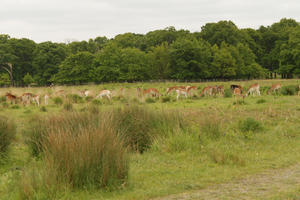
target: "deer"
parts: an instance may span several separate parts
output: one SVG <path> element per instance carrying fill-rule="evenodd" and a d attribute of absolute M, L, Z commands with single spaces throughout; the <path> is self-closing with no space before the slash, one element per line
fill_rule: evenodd
<path fill-rule="evenodd" d="M 272 92 L 276 92 L 281 89 L 281 83 L 276 83 L 278 84 L 273 84 L 269 90 L 267 92 L 268 95 L 272 93 Z"/>
<path fill-rule="evenodd" d="M 100 91 L 100 92 L 96 97 L 96 98 L 100 98 L 101 100 L 105 95 L 110 101 L 112 94 L 110 90 L 104 90 Z"/>
<path fill-rule="evenodd" d="M 16 104 L 17 98 L 16 96 L 11 94 L 12 93 L 7 92 L 5 95 L 6 99 L 6 101 L 10 101 L 11 105 L 12 103 Z"/>
<path fill-rule="evenodd" d="M 35 102 L 35 103 L 39 108 L 40 104 L 40 101 L 39 100 L 40 96 L 38 95 L 33 95 L 32 98 L 33 102 Z"/>
<path fill-rule="evenodd" d="M 188 96 L 189 95 L 193 94 L 192 93 L 192 90 L 196 90 L 197 92 L 197 87 L 195 86 L 187 86 L 186 88 Z"/>
<path fill-rule="evenodd" d="M 242 86 L 233 84 L 231 85 L 230 86 L 230 87 L 233 92 L 235 88 L 239 88 L 242 92 L 243 90 Z"/>
<path fill-rule="evenodd" d="M 217 87 L 217 93 L 222 96 L 224 97 L 224 86 L 222 85 L 218 86 Z"/>
<path fill-rule="evenodd" d="M 212 94 L 212 87 L 210 86 L 206 86 L 208 87 L 203 88 L 202 93 L 201 91 L 200 98 L 203 94 L 205 96 L 209 95 L 210 97 Z"/>
<path fill-rule="evenodd" d="M 33 94 L 31 93 L 25 93 L 21 95 L 21 98 L 20 98 L 24 106 L 27 105 L 29 105 L 31 101 L 31 99 L 33 96 Z"/>
<path fill-rule="evenodd" d="M 79 91 L 80 96 L 84 97 L 88 97 L 90 93 L 90 91 L 86 89 L 82 91 Z"/>
<path fill-rule="evenodd" d="M 245 95 L 248 96 L 248 94 L 252 94 L 254 96 L 258 95 L 259 97 L 260 95 L 260 89 L 259 91 L 260 87 L 258 83 L 255 84 L 251 85 Z"/>
<path fill-rule="evenodd" d="M 157 89 L 155 88 L 150 88 L 142 90 L 141 88 L 137 88 L 137 92 L 139 97 L 141 97 L 147 95 L 151 95 L 153 97 L 157 97 L 161 96 L 161 95 Z"/>
<path fill-rule="evenodd" d="M 244 101 L 245 95 L 242 94 L 242 90 L 240 88 L 236 87 L 233 92 L 233 94 L 235 97 L 236 105 L 238 103 L 238 99 L 239 97 L 243 97 L 243 101 Z"/>
<path fill-rule="evenodd" d="M 182 89 L 186 89 L 187 87 L 191 87 L 189 86 L 173 86 L 168 88 L 167 87 L 166 94 L 168 95 L 173 91 L 177 91 L 175 90 L 179 88 Z"/>
<path fill-rule="evenodd" d="M 187 89 L 178 88 L 174 91 L 176 91 L 177 95 L 176 99 L 178 100 L 181 95 L 184 95 L 187 99 L 188 93 Z"/>

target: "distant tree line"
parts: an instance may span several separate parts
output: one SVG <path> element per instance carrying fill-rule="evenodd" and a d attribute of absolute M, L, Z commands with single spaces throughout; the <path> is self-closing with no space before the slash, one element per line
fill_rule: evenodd
<path fill-rule="evenodd" d="M 126 33 L 118 35 L 111 39 L 100 37 L 86 41 L 76 41 L 68 43 L 54 43 L 49 41 L 40 43 L 24 38 L 20 39 L 12 38 L 8 35 L 0 35 L 0 86 L 8 85 L 12 82 L 17 86 L 22 86 L 32 83 L 42 86 L 53 83 L 60 84 L 82 84 L 90 82 L 95 82 L 128 81 L 126 82 L 168 79 L 184 80 L 207 79 L 237 79 L 270 78 L 275 77 L 277 73 L 284 78 L 291 78 L 300 75 L 300 23 L 292 19 L 283 19 L 267 27 L 262 26 L 257 30 L 249 28 L 240 29 L 231 21 L 220 21 L 216 23 L 208 23 L 202 27 L 200 32 L 191 32 L 187 30 L 177 30 L 173 27 L 152 31 L 145 34 Z M 9 73 L 9 66 L 12 66 L 12 78 Z"/>

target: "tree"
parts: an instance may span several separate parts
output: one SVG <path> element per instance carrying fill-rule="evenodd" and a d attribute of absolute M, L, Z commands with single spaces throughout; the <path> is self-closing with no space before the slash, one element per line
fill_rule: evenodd
<path fill-rule="evenodd" d="M 92 54 L 88 52 L 80 52 L 74 55 L 71 55 L 68 57 L 60 64 L 58 73 L 54 75 L 51 79 L 51 81 L 62 84 L 81 84 L 90 82 L 92 77 L 91 73 L 94 69 L 94 62 L 95 56 Z"/>
<path fill-rule="evenodd" d="M 30 74 L 28 73 L 24 76 L 23 81 L 26 86 L 28 86 L 34 82 L 34 80 Z"/>
<path fill-rule="evenodd" d="M 167 42 L 165 42 L 158 46 L 154 47 L 153 47 L 149 53 L 151 62 L 151 67 L 152 69 L 150 73 L 152 78 L 157 79 L 165 79 L 169 78 L 170 72 L 170 53 L 169 46 Z"/>
<path fill-rule="evenodd" d="M 170 51 L 171 63 L 170 67 L 171 71 L 171 77 L 176 79 L 187 80 L 193 79 L 206 78 L 210 76 L 209 67 L 212 58 L 211 53 L 211 49 L 209 44 L 203 40 L 198 40 L 194 38 L 190 39 L 182 38 L 178 38 L 170 47 Z"/>
<path fill-rule="evenodd" d="M 1 73 L 0 76 L 0 86 L 9 86 L 11 82 L 10 83 L 10 78 L 8 74 L 6 73 Z"/>

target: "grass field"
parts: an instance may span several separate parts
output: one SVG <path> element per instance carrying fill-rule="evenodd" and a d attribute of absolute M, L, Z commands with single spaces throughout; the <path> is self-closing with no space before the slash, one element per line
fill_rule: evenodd
<path fill-rule="evenodd" d="M 94 97 L 101 89 L 108 89 L 114 92 L 111 102 L 106 99 L 96 100 L 71 96 L 63 97 L 59 101 L 52 96 L 48 105 L 44 105 L 42 99 L 40 107 L 34 106 L 12 105 L 2 100 L 0 107 L 0 115 L 14 122 L 16 127 L 16 135 L 1 158 L 0 167 L 0 199 L 149 199 L 203 190 L 247 177 L 256 176 L 268 170 L 279 170 L 300 165 L 300 95 L 285 95 L 279 94 L 267 95 L 266 91 L 272 84 L 280 82 L 283 86 L 300 85 L 300 80 L 264 80 L 244 82 L 204 83 L 134 83 L 74 86 L 61 86 L 53 88 L 0 88 L 0 97 L 8 91 L 18 96 L 26 92 L 42 95 L 47 93 L 53 96 L 57 90 L 65 90 L 67 94 L 78 94 L 78 90 L 89 89 Z M 257 81 L 261 86 L 262 96 L 245 98 L 244 102 L 240 100 L 236 103 L 234 97 L 198 97 L 200 90 L 209 85 L 224 85 L 228 92 L 231 84 L 239 84 L 246 88 Z M 167 87 L 175 85 L 190 85 L 197 86 L 198 90 L 193 97 L 176 99 L 175 93 L 169 97 L 163 96 L 158 99 L 140 98 L 136 95 L 136 87 L 156 88 L 164 95 Z M 274 188 L 258 197 L 251 195 L 247 198 L 247 193 L 240 193 L 233 198 L 219 194 L 221 199 L 280 199 L 300 199 L 299 191 L 300 187 L 291 182 L 278 191 Z M 40 134 L 44 129 L 48 128 L 42 139 L 33 138 L 32 132 Z M 36 145 L 35 141 L 41 142 L 36 154 L 32 154 L 32 144 Z M 121 87 L 126 89 L 124 96 L 120 97 L 119 91 Z M 258 183 L 254 190 L 261 191 Z M 40 118 L 43 125 L 37 127 Z M 117 137 L 105 137 L 116 133 Z M 97 143 L 96 139 L 106 141 Z"/>

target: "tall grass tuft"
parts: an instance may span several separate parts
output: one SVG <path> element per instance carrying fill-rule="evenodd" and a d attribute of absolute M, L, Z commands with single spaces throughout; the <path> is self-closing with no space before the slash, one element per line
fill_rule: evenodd
<path fill-rule="evenodd" d="M 206 138 L 216 140 L 220 138 L 220 137 L 224 135 L 224 134 L 221 127 L 220 122 L 221 121 L 208 120 L 208 118 L 202 126 L 201 125 L 200 131 L 201 129 L 200 139 L 204 139 Z"/>
<path fill-rule="evenodd" d="M 232 97 L 232 90 L 227 88 L 227 89 L 224 90 L 224 96 L 225 98 L 229 98 Z"/>
<path fill-rule="evenodd" d="M 244 119 L 246 120 L 241 120 L 239 123 L 239 127 L 240 131 L 245 132 L 258 132 L 263 130 L 263 125 L 258 121 L 254 119 L 249 117 L 249 118 Z"/>
<path fill-rule="evenodd" d="M 16 129 L 15 125 L 13 121 L 8 120 L 8 118 L 3 116 L 0 116 L 0 156 L 6 153 L 8 148 L 8 147 L 14 138 L 16 133 Z"/>
<path fill-rule="evenodd" d="M 290 95 L 289 96 L 295 95 L 299 88 L 299 86 L 297 85 L 290 85 L 286 86 L 283 86 L 280 91 L 282 95 L 288 95 L 286 96 Z"/>
<path fill-rule="evenodd" d="M 127 149 L 118 135 L 115 131 L 114 125 L 110 114 L 101 115 L 84 112 L 79 113 L 73 112 L 62 115 L 54 115 L 49 117 L 39 118 L 35 118 L 31 128 L 28 132 L 29 136 L 28 143 L 34 155 L 40 155 L 44 163 L 48 175 L 55 178 L 55 184 L 60 185 L 62 184 L 72 188 L 113 188 L 118 186 L 127 180 L 128 172 L 128 164 Z"/>
<path fill-rule="evenodd" d="M 69 94 L 66 96 L 69 101 L 69 102 L 74 103 L 83 103 L 84 101 L 83 97 L 80 96 L 76 94 Z"/>
<path fill-rule="evenodd" d="M 60 97 L 55 97 L 54 99 L 53 97 L 54 104 L 58 105 L 62 105 L 63 103 L 63 99 Z"/>

